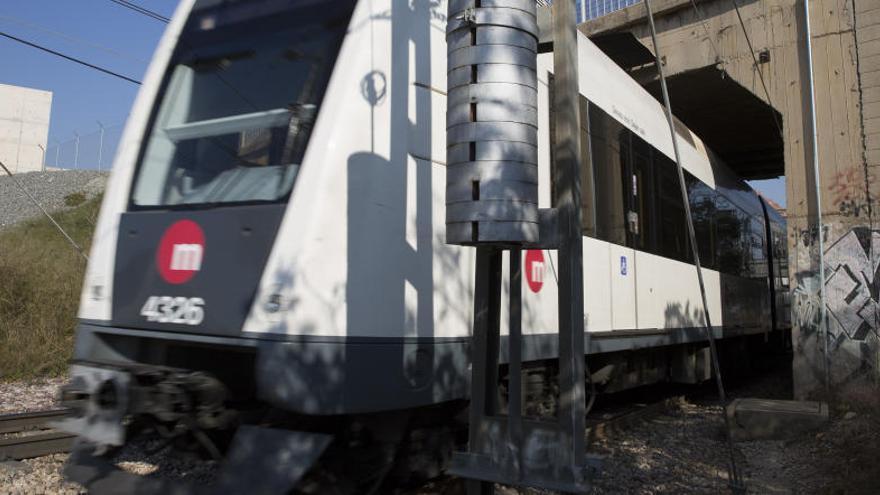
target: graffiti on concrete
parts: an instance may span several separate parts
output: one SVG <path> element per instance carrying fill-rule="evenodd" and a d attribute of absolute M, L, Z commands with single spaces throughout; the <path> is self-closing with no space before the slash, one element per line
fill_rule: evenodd
<path fill-rule="evenodd" d="M 797 234 L 804 247 L 809 247 L 818 241 L 819 228 L 816 226 L 812 226 L 808 228 L 800 230 Z M 824 225 L 822 229 L 822 240 L 827 242 L 829 231 L 828 225 Z"/>
<path fill-rule="evenodd" d="M 877 271 L 880 266 L 880 231 L 873 231 L 867 228 L 855 228 L 846 233 L 827 249 L 825 255 L 825 298 L 830 334 L 843 334 L 851 340 L 863 341 L 871 334 L 878 335 L 880 320 L 880 305 L 878 301 L 880 281 Z M 802 277 L 794 293 L 794 316 L 797 324 L 804 328 L 818 328 L 820 303 L 818 295 L 819 289 L 816 277 Z"/>
<path fill-rule="evenodd" d="M 804 277 L 794 290 L 793 295 L 794 317 L 795 323 L 800 327 L 806 329 L 813 329 L 818 327 L 820 315 L 820 299 L 818 295 L 818 287 L 816 284 L 816 277 Z"/>
<path fill-rule="evenodd" d="M 841 215 L 852 217 L 857 217 L 870 214 L 870 207 L 866 197 L 867 186 L 871 186 L 875 181 L 875 176 L 861 167 L 851 167 L 834 175 L 829 185 L 833 205 L 837 206 Z"/>

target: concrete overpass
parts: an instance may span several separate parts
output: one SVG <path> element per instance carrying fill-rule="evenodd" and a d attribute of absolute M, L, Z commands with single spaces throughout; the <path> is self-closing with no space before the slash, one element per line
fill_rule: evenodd
<path fill-rule="evenodd" d="M 827 372 L 833 383 L 857 387 L 880 380 L 880 306 L 878 300 L 880 253 L 880 230 L 875 229 L 876 203 L 880 190 L 877 178 L 880 161 L 880 3 L 875 0 L 813 0 L 809 1 L 818 140 L 819 177 L 814 177 L 810 117 L 813 108 L 809 92 L 804 0 L 737 0 L 739 16 L 732 0 L 653 0 L 660 52 L 664 59 L 674 112 L 744 178 L 757 179 L 785 175 L 787 186 L 789 270 L 792 285 L 795 358 L 794 368 L 796 396 L 805 396 L 820 389 Z M 659 99 L 659 88 L 644 4 L 638 4 L 580 25 L 582 30 Z M 819 212 L 815 190 L 817 178 L 820 189 L 822 236 L 825 251 L 824 278 L 827 333 L 820 324 Z"/>

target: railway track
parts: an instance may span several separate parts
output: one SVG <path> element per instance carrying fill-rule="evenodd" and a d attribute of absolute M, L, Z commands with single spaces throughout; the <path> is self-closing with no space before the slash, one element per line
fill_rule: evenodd
<path fill-rule="evenodd" d="M 65 409 L 50 410 L 0 415 L 0 460 L 20 460 L 69 451 L 76 436 L 52 429 L 50 423 L 67 415 L 69 411 Z"/>

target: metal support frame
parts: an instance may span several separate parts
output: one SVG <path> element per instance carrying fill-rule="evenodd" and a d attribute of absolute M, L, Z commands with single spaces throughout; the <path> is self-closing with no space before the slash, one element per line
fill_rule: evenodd
<path fill-rule="evenodd" d="M 494 492 L 494 482 L 538 487 L 572 493 L 586 493 L 589 489 L 590 471 L 598 466 L 586 456 L 584 437 L 585 397 L 585 351 L 583 273 L 583 247 L 581 224 L 579 92 L 577 62 L 577 35 L 573 2 L 553 2 L 553 17 L 555 133 L 554 170 L 556 201 L 552 210 L 541 210 L 541 242 L 528 248 L 559 249 L 559 370 L 560 400 L 557 422 L 523 419 L 522 370 L 522 246 L 478 246 L 476 264 L 469 442 L 468 451 L 455 453 L 449 472 L 467 479 L 468 495 L 486 495 Z M 502 256 L 505 249 L 510 251 L 509 396 L 507 415 L 499 415 L 497 396 L 502 272 Z"/>

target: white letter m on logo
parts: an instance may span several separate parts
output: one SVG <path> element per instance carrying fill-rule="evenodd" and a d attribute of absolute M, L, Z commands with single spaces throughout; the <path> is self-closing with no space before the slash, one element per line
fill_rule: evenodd
<path fill-rule="evenodd" d="M 202 246 L 198 244 L 174 244 L 172 250 L 172 256 L 170 269 L 177 271 L 196 271 L 200 270 L 202 260 L 203 250 Z"/>
<path fill-rule="evenodd" d="M 544 262 L 534 261 L 531 266 L 531 280 L 536 283 L 543 283 L 544 267 Z"/>

